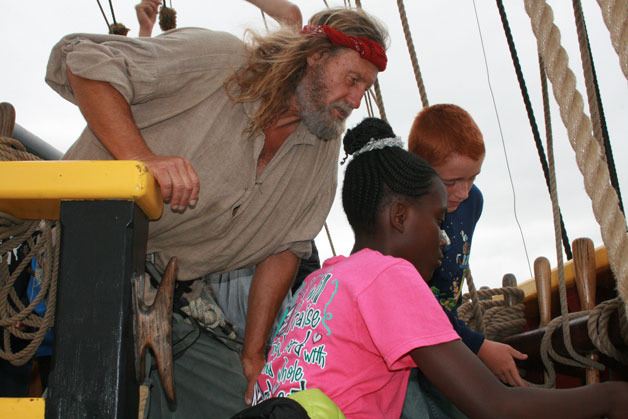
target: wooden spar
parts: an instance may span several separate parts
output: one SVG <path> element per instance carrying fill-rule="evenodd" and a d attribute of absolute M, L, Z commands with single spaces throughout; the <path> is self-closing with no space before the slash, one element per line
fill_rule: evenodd
<path fill-rule="evenodd" d="M 575 276 L 575 282 L 580 302 L 581 310 L 592 310 L 596 305 L 596 277 L 595 254 L 592 240 L 585 238 L 580 238 L 575 240 L 572 244 L 574 258 Z M 586 383 L 588 384 L 600 382 L 600 378 L 599 371 L 594 368 L 586 368 Z M 592 352 L 589 356 L 594 362 L 599 358 Z"/>
<path fill-rule="evenodd" d="M 540 328 L 545 326 L 552 320 L 551 311 L 551 267 L 548 259 L 544 257 L 538 257 L 534 263 L 534 273 L 537 290 L 538 299 L 539 315 L 540 319 L 539 324 Z"/>

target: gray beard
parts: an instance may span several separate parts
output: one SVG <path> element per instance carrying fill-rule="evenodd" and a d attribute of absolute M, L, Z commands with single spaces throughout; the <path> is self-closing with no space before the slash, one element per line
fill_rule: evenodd
<path fill-rule="evenodd" d="M 323 99 L 325 94 L 328 90 L 323 78 L 322 65 L 314 67 L 310 75 L 303 78 L 296 87 L 296 97 L 300 112 L 301 119 L 304 124 L 311 133 L 321 139 L 327 141 L 339 138 L 345 128 L 345 121 L 340 121 L 333 117 L 330 111 L 335 107 L 339 107 L 349 114 L 352 110 L 347 104 L 335 102 L 329 105 L 325 105 Z"/>

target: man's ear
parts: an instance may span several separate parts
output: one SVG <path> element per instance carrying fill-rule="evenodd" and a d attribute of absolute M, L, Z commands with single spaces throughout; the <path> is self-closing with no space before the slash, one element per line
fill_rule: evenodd
<path fill-rule="evenodd" d="M 402 234 L 405 230 L 406 223 L 408 216 L 408 211 L 409 209 L 407 203 L 396 199 L 389 205 L 389 221 L 392 228 Z"/>
<path fill-rule="evenodd" d="M 307 56 L 307 62 L 310 67 L 315 65 L 319 63 L 327 53 L 328 52 L 324 51 L 319 50 Z"/>

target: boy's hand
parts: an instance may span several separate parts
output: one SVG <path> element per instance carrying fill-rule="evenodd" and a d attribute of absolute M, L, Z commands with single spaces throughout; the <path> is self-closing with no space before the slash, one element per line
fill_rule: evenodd
<path fill-rule="evenodd" d="M 508 345 L 486 339 L 480 348 L 478 356 L 487 367 L 503 382 L 512 386 L 516 386 L 523 387 L 527 386 L 526 382 L 522 379 L 515 363 L 513 359 L 523 360 L 527 359 L 527 355 L 520 352 Z"/>

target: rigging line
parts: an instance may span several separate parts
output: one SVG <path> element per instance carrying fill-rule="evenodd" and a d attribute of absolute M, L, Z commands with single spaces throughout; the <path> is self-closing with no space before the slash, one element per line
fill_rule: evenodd
<path fill-rule="evenodd" d="M 268 32 L 269 30 L 266 18 L 265 12 L 262 10 L 260 10 L 264 24 L 266 31 Z"/>
<path fill-rule="evenodd" d="M 96 0 L 103 17 L 107 25 L 108 31 L 110 27 L 110 26 L 109 22 L 104 11 L 102 6 L 100 2 L 100 0 Z"/>
<path fill-rule="evenodd" d="M 415 49 L 410 29 L 408 23 L 405 7 L 403 0 L 397 0 L 397 3 L 401 21 L 404 34 L 414 73 L 423 108 L 429 106 L 427 95 Z"/>
<path fill-rule="evenodd" d="M 383 98 L 379 82 L 379 78 L 376 78 L 373 86 L 368 92 L 373 98 L 376 104 L 379 111 L 380 117 L 384 121 L 388 122 L 384 106 Z M 355 0 L 356 7 L 361 10 L 363 10 L 361 0 Z"/>
<path fill-rule="evenodd" d="M 116 21 L 114 9 L 112 4 L 112 0 L 109 0 L 109 3 L 112 16 L 113 23 L 114 25 L 118 23 Z"/>
<path fill-rule="evenodd" d="M 611 184 L 617 193 L 621 211 L 624 212 L 624 209 L 611 145 L 608 131 L 596 72 L 585 20 L 580 0 L 572 0 L 574 14 L 583 69 L 583 73 L 586 81 L 585 85 L 587 92 L 589 108 L 594 130 L 595 137 L 598 141 L 603 146 L 610 177 Z"/>
<path fill-rule="evenodd" d="M 497 5 L 513 64 L 524 104 L 532 132 L 534 141 L 537 151 L 547 187 L 548 193 L 551 193 L 549 168 L 547 159 L 530 99 L 528 90 L 525 81 L 507 16 L 502 0 L 497 0 Z M 561 228 L 561 233 L 565 254 L 568 260 L 572 260 L 572 254 L 570 244 L 560 208 L 558 208 Z"/>
<path fill-rule="evenodd" d="M 476 4 L 475 0 L 472 0 L 475 18 L 481 45 L 484 63 L 486 71 L 487 81 L 499 130 L 502 147 L 504 154 L 506 166 L 511 187 L 513 199 L 513 212 L 515 220 L 519 230 L 523 245 L 529 271 L 531 279 L 533 276 L 529 255 L 525 239 L 521 225 L 517 215 L 516 194 L 508 157 L 501 123 L 499 115 L 491 82 L 490 74 L 487 60 L 485 46 L 483 40 Z"/>

